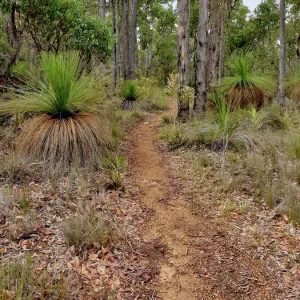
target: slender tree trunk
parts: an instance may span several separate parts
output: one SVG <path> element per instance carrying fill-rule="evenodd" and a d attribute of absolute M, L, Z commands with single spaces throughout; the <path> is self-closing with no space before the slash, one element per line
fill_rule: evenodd
<path fill-rule="evenodd" d="M 286 65 L 285 67 L 286 54 L 285 31 L 286 7 L 285 0 L 280 0 L 280 51 L 279 72 L 279 79 L 278 98 L 278 102 L 281 107 L 285 107 L 285 96 L 284 85 L 285 73 Z"/>
<path fill-rule="evenodd" d="M 206 108 L 207 89 L 206 82 L 207 82 L 206 77 L 207 48 L 207 39 L 208 17 L 208 0 L 200 0 L 199 16 L 199 20 L 197 38 L 196 59 L 195 66 L 196 70 L 195 87 L 195 92 L 194 111 L 197 113 L 205 112 Z"/>
<path fill-rule="evenodd" d="M 300 51 L 299 46 L 300 40 L 300 36 L 297 32 L 296 37 L 296 42 L 295 46 L 296 50 L 296 59 L 300 59 Z"/>
<path fill-rule="evenodd" d="M 120 85 L 119 84 L 120 78 L 120 30 L 119 19 L 120 21 L 119 14 L 119 0 L 115 0 L 115 18 L 116 36 L 116 75 L 116 86 Z"/>
<path fill-rule="evenodd" d="M 179 16 L 178 31 L 178 70 L 179 76 L 178 105 L 178 117 L 185 119 L 189 116 L 189 103 L 183 97 L 183 93 L 184 89 L 189 83 L 189 66 L 190 62 L 189 55 L 190 49 L 189 45 L 190 43 L 189 39 L 190 39 L 189 31 L 190 17 L 190 0 L 178 0 L 178 12 Z"/>
<path fill-rule="evenodd" d="M 98 0 L 98 14 L 101 20 L 104 20 L 105 18 L 105 12 L 106 0 Z"/>
<path fill-rule="evenodd" d="M 221 21 L 220 28 L 220 32 L 219 51 L 219 61 L 218 78 L 219 80 L 224 77 L 224 62 L 225 58 L 226 42 L 226 29 L 227 25 L 228 7 L 228 0 L 222 0 L 222 12 L 220 15 L 220 23 Z"/>
<path fill-rule="evenodd" d="M 122 0 L 122 75 L 124 80 L 128 80 L 129 78 L 129 0 Z"/>
<path fill-rule="evenodd" d="M 136 54 L 137 34 L 137 12 L 138 0 L 132 0 L 131 22 L 130 26 L 129 41 L 129 68 L 128 79 L 133 80 L 135 79 L 136 75 Z"/>
<path fill-rule="evenodd" d="M 210 84 L 215 82 L 216 77 L 217 59 L 218 58 L 217 53 L 218 44 L 219 30 L 219 16 L 220 0 L 212 0 L 211 3 L 211 19 L 210 32 L 208 37 L 207 70 L 207 86 L 208 88 Z"/>
<path fill-rule="evenodd" d="M 23 31 L 19 31 L 17 27 L 15 15 L 16 13 L 16 4 L 13 4 L 11 13 L 9 17 L 8 24 L 8 29 L 7 29 L 9 34 L 8 39 L 8 41 L 13 49 L 9 56 L 0 69 L 0 76 L 4 76 L 9 72 L 11 67 L 16 63 L 19 57 L 21 50 L 23 38 Z"/>
<path fill-rule="evenodd" d="M 92 15 L 93 13 L 93 0 L 88 0 L 88 4 L 89 14 Z"/>
<path fill-rule="evenodd" d="M 112 21 L 112 34 L 115 39 L 113 47 L 113 58 L 112 56 L 113 64 L 113 84 L 115 91 L 117 87 L 117 61 L 116 36 L 116 18 L 115 14 L 116 8 L 117 5 L 116 0 L 111 0 Z"/>

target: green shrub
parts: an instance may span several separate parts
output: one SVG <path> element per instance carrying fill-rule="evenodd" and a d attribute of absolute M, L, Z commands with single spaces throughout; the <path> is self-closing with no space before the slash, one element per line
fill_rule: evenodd
<path fill-rule="evenodd" d="M 124 99 L 129 101 L 133 101 L 137 100 L 137 82 L 134 80 L 127 80 L 121 85 L 120 96 Z"/>
<path fill-rule="evenodd" d="M 287 127 L 287 123 L 283 116 L 282 117 L 282 113 L 280 109 L 277 105 L 272 105 L 274 106 L 265 107 L 258 111 L 255 107 L 252 107 L 247 110 L 247 114 L 249 118 L 250 124 L 250 125 L 253 129 L 254 130 L 261 130 L 268 129 L 277 130 L 286 129 Z"/>
<path fill-rule="evenodd" d="M 123 180 L 122 175 L 126 172 L 127 168 L 127 161 L 124 156 L 118 155 L 114 155 L 112 154 L 107 157 L 101 159 L 101 168 L 103 171 L 109 178 L 112 182 L 112 186 L 115 188 L 118 188 L 122 186 L 122 182 Z"/>
<path fill-rule="evenodd" d="M 162 129 L 160 133 L 160 138 L 166 141 L 168 145 L 168 150 L 174 150 L 181 147 L 189 144 L 189 138 L 185 129 L 182 125 L 174 124 L 176 125 L 171 126 L 167 126 Z"/>
<path fill-rule="evenodd" d="M 150 111 L 165 110 L 168 108 L 168 104 L 164 93 L 160 86 L 158 85 L 157 81 L 151 78 L 142 78 L 137 81 L 138 83 L 138 90 L 139 108 L 146 111 Z"/>
<path fill-rule="evenodd" d="M 300 160 L 300 135 L 296 134 L 292 134 L 294 135 L 291 135 L 287 146 L 287 150 L 291 158 L 294 159 Z"/>

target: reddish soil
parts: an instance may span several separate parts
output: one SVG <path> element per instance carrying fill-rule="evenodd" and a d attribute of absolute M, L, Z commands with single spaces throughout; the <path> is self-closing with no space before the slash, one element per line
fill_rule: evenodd
<path fill-rule="evenodd" d="M 253 223 L 257 220 L 257 216 L 249 216 L 253 211 L 242 217 L 232 214 L 233 219 L 229 219 L 220 215 L 220 208 L 216 203 L 216 183 L 214 178 L 209 178 L 204 181 L 199 178 L 186 157 L 186 151 L 171 153 L 166 153 L 163 146 L 158 142 L 157 137 L 162 118 L 162 115 L 152 115 L 131 133 L 130 140 L 133 148 L 130 160 L 130 170 L 134 181 L 139 189 L 139 196 L 145 206 L 154 213 L 143 229 L 143 237 L 148 243 L 160 241 L 167 249 L 155 258 L 145 258 L 146 264 L 151 260 L 160 270 L 157 288 L 157 299 L 173 300 L 214 299 L 299 299 L 295 293 L 284 284 L 279 270 L 274 258 L 267 248 L 274 242 L 268 242 L 263 251 L 259 248 L 248 248 L 243 230 L 243 222 L 253 217 Z"/>

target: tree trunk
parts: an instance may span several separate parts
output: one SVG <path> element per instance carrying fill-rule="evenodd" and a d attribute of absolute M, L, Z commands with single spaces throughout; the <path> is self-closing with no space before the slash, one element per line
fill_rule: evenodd
<path fill-rule="evenodd" d="M 89 14 L 92 15 L 93 13 L 93 0 L 89 0 L 88 3 Z"/>
<path fill-rule="evenodd" d="M 228 10 L 228 0 L 222 0 L 222 12 L 220 15 L 220 32 L 219 51 L 219 63 L 218 76 L 218 80 L 219 80 L 224 77 L 224 65 L 226 46 L 226 33 Z"/>
<path fill-rule="evenodd" d="M 218 58 L 217 53 L 218 44 L 219 32 L 219 15 L 220 1 L 218 0 L 212 0 L 211 3 L 211 19 L 210 32 L 208 37 L 207 70 L 207 86 L 208 88 L 210 84 L 215 82 L 216 77 L 217 59 Z"/>
<path fill-rule="evenodd" d="M 285 72 L 286 66 L 285 68 L 286 53 L 285 32 L 286 7 L 285 0 L 280 0 L 280 51 L 279 72 L 279 79 L 278 98 L 278 102 L 281 107 L 285 107 L 285 95 L 284 86 Z"/>
<path fill-rule="evenodd" d="M 179 16 L 178 29 L 178 70 L 179 76 L 178 105 L 178 117 L 185 119 L 189 116 L 189 103 L 183 97 L 183 91 L 185 87 L 189 85 L 189 66 L 190 62 L 189 57 L 189 39 L 190 11 L 190 0 L 178 0 L 178 12 Z"/>
<path fill-rule="evenodd" d="M 116 0 L 111 0 L 112 21 L 112 34 L 115 39 L 113 47 L 113 58 L 112 56 L 113 64 L 113 84 L 115 91 L 117 87 L 117 60 L 116 41 L 116 15 L 115 17 L 116 7 L 117 5 Z M 100 10 L 99 13 L 100 15 Z"/>
<path fill-rule="evenodd" d="M 129 0 L 122 0 L 122 75 L 124 80 L 128 80 L 129 78 L 129 23 Z"/>
<path fill-rule="evenodd" d="M 198 113 L 205 112 L 206 108 L 207 87 L 206 84 L 207 80 L 206 79 L 206 73 L 207 51 L 207 39 L 208 17 L 208 0 L 200 0 L 199 16 L 199 20 L 197 38 L 196 59 L 195 66 L 196 70 L 195 87 L 195 92 L 194 111 Z"/>
<path fill-rule="evenodd" d="M 9 72 L 11 67 L 17 62 L 21 50 L 23 38 L 23 31 L 19 31 L 17 27 L 15 15 L 16 13 L 16 4 L 13 4 L 11 13 L 9 17 L 8 24 L 8 29 L 7 29 L 9 34 L 8 37 L 8 43 L 9 41 L 11 47 L 13 48 L 9 56 L 0 69 L 0 77 L 4 76 Z"/>
<path fill-rule="evenodd" d="M 137 34 L 137 10 L 138 0 L 132 0 L 131 22 L 130 26 L 129 41 L 129 68 L 128 79 L 133 80 L 135 79 L 136 75 L 136 54 Z"/>
<path fill-rule="evenodd" d="M 120 21 L 119 14 L 119 0 L 115 0 L 115 18 L 116 36 L 116 75 L 116 86 L 120 85 L 119 84 L 120 78 L 120 30 L 119 19 Z"/>
<path fill-rule="evenodd" d="M 105 18 L 105 9 L 106 1 L 104 0 L 98 0 L 98 14 L 101 20 L 104 20 Z"/>

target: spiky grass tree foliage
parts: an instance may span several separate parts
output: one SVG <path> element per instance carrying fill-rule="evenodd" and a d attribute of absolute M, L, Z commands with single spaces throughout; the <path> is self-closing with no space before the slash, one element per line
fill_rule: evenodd
<path fill-rule="evenodd" d="M 251 70 L 248 60 L 244 57 L 238 57 L 233 60 L 231 67 L 233 72 L 233 76 L 223 78 L 219 86 L 219 91 L 226 94 L 229 103 L 232 108 L 240 107 L 244 108 L 250 105 L 256 107 L 260 107 L 263 105 L 265 93 L 269 92 L 272 93 L 275 87 L 273 82 L 269 78 L 255 75 Z"/>
<path fill-rule="evenodd" d="M 133 109 L 135 102 L 137 99 L 137 82 L 134 80 L 125 80 L 121 85 L 120 92 L 120 96 L 123 100 L 122 105 L 121 104 L 122 109 L 130 110 Z"/>
<path fill-rule="evenodd" d="M 98 92 L 91 88 L 91 79 L 84 75 L 80 67 L 80 58 L 78 52 L 71 52 L 58 55 L 43 54 L 41 66 L 42 72 L 42 80 L 30 74 L 28 85 L 22 92 L 21 96 L 10 102 L 0 103 L 0 113 L 34 113 L 35 117 L 25 123 L 19 136 L 16 141 L 17 154 L 21 155 L 26 161 L 41 162 L 50 170 L 55 170 L 63 172 L 77 167 L 94 166 L 97 162 L 101 151 L 107 144 L 109 137 L 109 131 L 104 121 L 94 114 L 97 109 L 99 98 Z"/>

